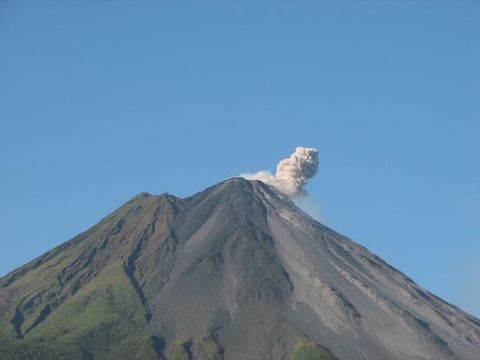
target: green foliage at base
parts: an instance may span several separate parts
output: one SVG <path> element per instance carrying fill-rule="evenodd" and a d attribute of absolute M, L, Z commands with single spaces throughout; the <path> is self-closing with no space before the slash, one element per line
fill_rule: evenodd
<path fill-rule="evenodd" d="M 290 360 L 332 360 L 334 359 L 328 351 L 316 345 L 313 341 L 309 340 L 302 340 L 297 343 L 294 347 L 292 351 L 290 356 Z"/>
<path fill-rule="evenodd" d="M 189 360 L 193 357 L 191 357 L 190 348 L 190 342 L 188 341 L 178 341 L 174 343 L 170 358 L 168 359 L 173 360 Z"/>
<path fill-rule="evenodd" d="M 211 336 L 206 338 L 205 338 L 201 341 L 200 345 L 201 349 L 202 350 L 200 355 L 199 356 L 200 359 L 205 360 L 221 360 L 224 358 L 223 355 L 223 347 Z"/>
<path fill-rule="evenodd" d="M 95 359 L 158 359 L 151 337 L 143 328 L 146 324 L 144 308 L 138 295 L 124 272 L 121 264 L 117 263 L 109 267 L 93 281 L 84 287 L 62 305 L 22 340 L 16 341 L 10 358 L 19 360 L 28 359 L 82 359 L 86 360 Z"/>

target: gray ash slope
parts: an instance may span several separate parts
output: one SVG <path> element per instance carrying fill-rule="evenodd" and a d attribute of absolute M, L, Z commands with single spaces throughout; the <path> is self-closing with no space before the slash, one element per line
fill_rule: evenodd
<path fill-rule="evenodd" d="M 136 351 L 127 358 L 198 359 L 289 359 L 298 343 L 307 340 L 325 349 L 326 358 L 345 360 L 448 360 L 480 360 L 480 321 L 435 296 L 361 246 L 317 222 L 297 208 L 288 198 L 262 182 L 233 178 L 205 190 L 189 198 L 182 199 L 169 195 L 140 194 L 86 232 L 0 279 L 0 345 L 10 357 L 21 359 L 37 354 L 56 354 L 51 358 L 123 358 L 130 348 Z M 107 318 L 97 315 L 109 312 Z"/>

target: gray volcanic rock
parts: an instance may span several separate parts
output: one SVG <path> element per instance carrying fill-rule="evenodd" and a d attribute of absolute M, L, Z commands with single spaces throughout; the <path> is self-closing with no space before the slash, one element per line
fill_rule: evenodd
<path fill-rule="evenodd" d="M 288 198 L 262 182 L 232 178 L 186 199 L 180 199 L 167 194 L 156 196 L 140 194 L 86 232 L 0 279 L 0 359 L 31 359 L 64 358 L 95 359 L 246 359 L 435 360 L 480 360 L 480 321 L 428 292 L 361 246 L 317 222 L 297 208 Z"/>

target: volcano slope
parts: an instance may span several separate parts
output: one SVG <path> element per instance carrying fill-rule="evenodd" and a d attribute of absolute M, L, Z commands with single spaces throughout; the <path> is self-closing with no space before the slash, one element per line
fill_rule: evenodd
<path fill-rule="evenodd" d="M 435 296 L 361 246 L 317 222 L 297 208 L 288 198 L 262 182 L 232 178 L 184 200 L 167 194 L 156 196 L 145 193 L 138 195 L 88 230 L 0 279 L 0 359 L 224 359 L 241 360 L 273 359 L 402 360 L 476 360 L 480 359 L 480 321 Z"/>

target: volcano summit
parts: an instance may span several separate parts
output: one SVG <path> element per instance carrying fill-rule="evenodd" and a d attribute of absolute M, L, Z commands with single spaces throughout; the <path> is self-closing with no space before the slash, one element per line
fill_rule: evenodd
<path fill-rule="evenodd" d="M 243 360 L 275 359 L 400 360 L 480 360 L 480 321 L 435 296 L 361 246 L 316 221 L 297 208 L 288 197 L 261 181 L 232 178 L 185 199 L 166 194 L 156 196 L 145 193 L 136 196 L 90 229 L 0 279 L 0 359 L 220 359 Z"/>

